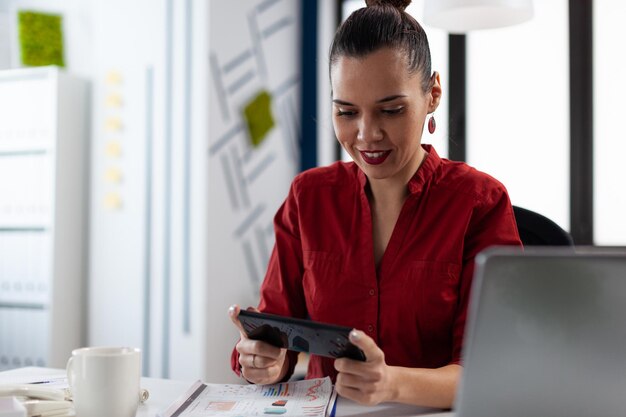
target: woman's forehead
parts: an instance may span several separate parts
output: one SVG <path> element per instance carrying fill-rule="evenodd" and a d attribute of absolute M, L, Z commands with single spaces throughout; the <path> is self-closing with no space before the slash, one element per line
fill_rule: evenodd
<path fill-rule="evenodd" d="M 401 94 L 419 88 L 421 82 L 419 73 L 409 74 L 406 58 L 399 52 L 389 48 L 385 48 L 360 57 L 354 57 L 342 56 L 335 61 L 330 72 L 334 99 L 340 96 L 367 96 L 384 97 L 394 94 Z"/>

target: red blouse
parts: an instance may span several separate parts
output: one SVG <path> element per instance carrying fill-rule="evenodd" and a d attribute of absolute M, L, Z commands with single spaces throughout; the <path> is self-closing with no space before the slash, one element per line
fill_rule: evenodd
<path fill-rule="evenodd" d="M 423 145 L 428 155 L 408 185 L 410 194 L 404 204 L 378 269 L 374 262 L 371 212 L 365 190 L 367 178 L 355 164 L 338 162 L 330 166 L 308 170 L 294 178 L 288 197 L 275 216 L 276 242 L 262 287 L 259 311 L 347 326 L 362 330 L 372 337 L 383 351 L 388 365 L 425 368 L 435 368 L 460 363 L 467 307 L 476 254 L 491 245 L 521 245 L 512 208 L 505 187 L 493 178 L 465 164 L 440 158 L 431 146 Z M 311 355 L 307 378 L 330 376 L 334 381 L 336 374 L 332 359 Z M 231 358 L 232 369 L 240 373 L 236 349 Z M 291 375 L 298 353 L 289 352 Z"/>

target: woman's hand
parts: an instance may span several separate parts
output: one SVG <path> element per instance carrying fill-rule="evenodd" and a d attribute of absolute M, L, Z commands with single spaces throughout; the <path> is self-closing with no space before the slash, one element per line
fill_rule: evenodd
<path fill-rule="evenodd" d="M 241 339 L 235 348 L 239 354 L 239 361 L 241 368 L 241 374 L 247 381 L 257 384 L 273 384 L 283 379 L 288 369 L 286 357 L 286 349 L 278 348 L 262 341 L 252 340 L 247 337 L 237 317 L 240 311 L 240 306 L 234 305 L 229 308 L 229 316 L 239 331 Z M 258 310 L 250 307 L 248 310 L 258 312 Z"/>
<path fill-rule="evenodd" d="M 380 403 L 394 400 L 393 368 L 388 366 L 385 362 L 383 351 L 377 346 L 374 340 L 361 331 L 353 330 L 350 334 L 350 342 L 361 349 L 367 358 L 365 362 L 344 358 L 336 359 L 334 364 L 335 368 L 339 373 L 337 377 L 335 387 L 339 395 L 365 405 L 375 405 Z"/>

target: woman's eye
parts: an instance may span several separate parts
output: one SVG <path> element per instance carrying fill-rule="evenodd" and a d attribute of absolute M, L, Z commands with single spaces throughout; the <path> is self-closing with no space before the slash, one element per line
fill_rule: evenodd
<path fill-rule="evenodd" d="M 397 107 L 399 108 L 388 109 L 384 109 L 381 111 L 385 114 L 394 115 L 392 114 L 397 114 L 401 113 L 404 109 L 404 107 Z"/>
<path fill-rule="evenodd" d="M 356 114 L 356 112 L 355 111 L 343 110 L 337 110 L 336 115 L 339 116 L 352 116 Z"/>

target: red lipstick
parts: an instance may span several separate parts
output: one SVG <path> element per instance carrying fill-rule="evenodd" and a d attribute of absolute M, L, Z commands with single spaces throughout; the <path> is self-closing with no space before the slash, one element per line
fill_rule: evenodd
<path fill-rule="evenodd" d="M 368 164 L 373 165 L 378 165 L 383 163 L 391 153 L 391 149 L 386 151 L 359 151 L 363 160 Z"/>

